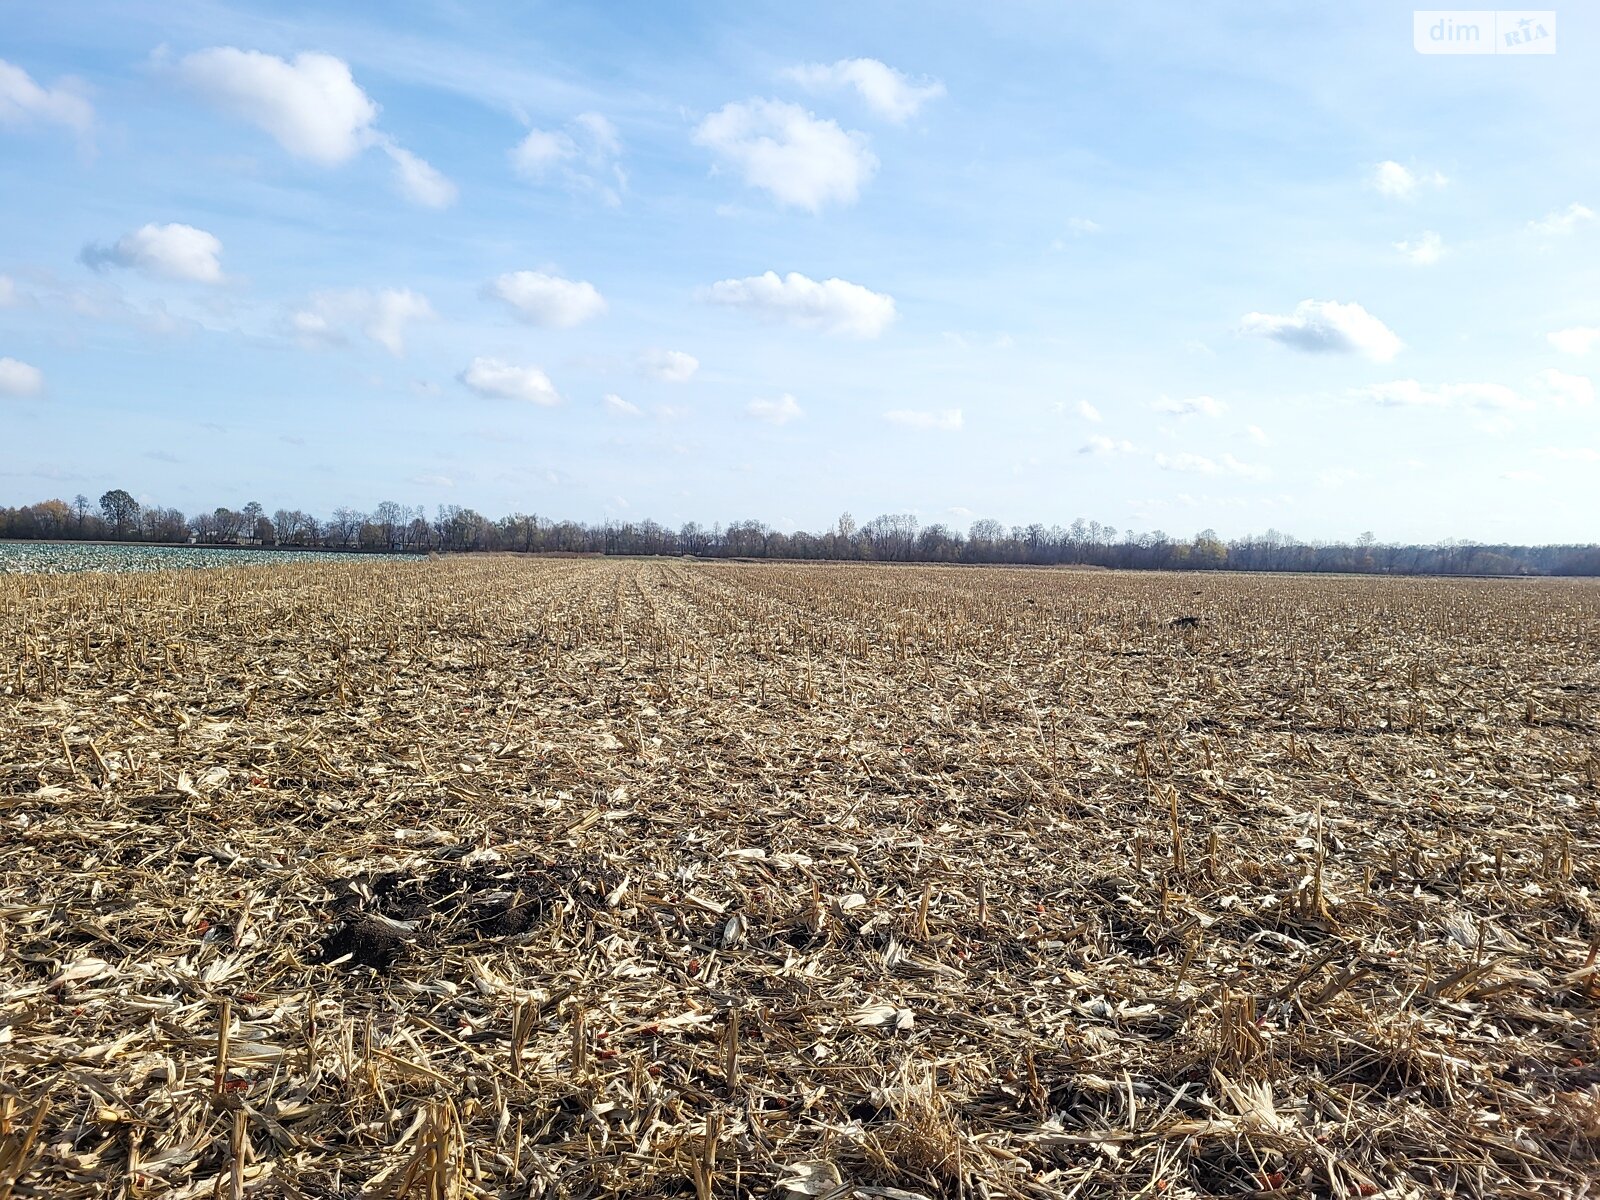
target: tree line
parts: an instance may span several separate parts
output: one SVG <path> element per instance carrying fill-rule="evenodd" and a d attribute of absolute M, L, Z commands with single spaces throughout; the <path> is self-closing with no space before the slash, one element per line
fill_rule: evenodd
<path fill-rule="evenodd" d="M 1109 568 L 1500 575 L 1600 575 L 1600 545 L 1491 545 L 1457 540 L 1427 545 L 1384 543 L 1368 532 L 1352 543 L 1305 541 L 1270 529 L 1263 534 L 1224 540 L 1209 528 L 1185 539 L 1157 530 L 1138 534 L 1080 518 L 1069 525 L 1005 525 L 993 519 L 974 520 L 964 532 L 942 523 L 923 524 L 912 514 L 884 514 L 859 525 L 847 512 L 825 532 L 781 532 L 753 519 L 706 527 L 691 521 L 675 530 L 651 520 L 586 523 L 553 520 L 518 512 L 494 520 L 461 505 L 441 505 L 430 518 L 425 509 L 385 500 L 368 513 L 340 507 L 323 519 L 297 509 L 266 512 L 259 502 L 188 516 L 176 509 L 141 504 L 125 489 L 112 489 L 93 503 L 84 495 L 0 510 L 0 539 L 103 540 L 389 552 L 514 552 L 1092 566 Z"/>

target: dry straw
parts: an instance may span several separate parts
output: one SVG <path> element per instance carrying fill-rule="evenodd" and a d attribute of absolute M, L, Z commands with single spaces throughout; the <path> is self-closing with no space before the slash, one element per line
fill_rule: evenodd
<path fill-rule="evenodd" d="M 0 1199 L 92 1197 L 950 1196 L 1079 1197 L 1208 1195 L 1578 1197 L 1593 1185 L 1600 1132 L 1600 916 L 1593 896 L 1600 811 L 1600 589 L 1589 583 L 1159 576 L 1017 570 L 472 558 L 424 562 L 323 562 L 204 572 L 0 579 Z"/>

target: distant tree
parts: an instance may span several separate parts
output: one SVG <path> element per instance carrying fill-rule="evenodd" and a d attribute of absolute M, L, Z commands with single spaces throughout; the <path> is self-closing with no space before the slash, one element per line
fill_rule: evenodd
<path fill-rule="evenodd" d="M 90 508 L 90 500 L 85 494 L 79 493 L 74 497 L 73 508 L 76 518 L 77 531 L 79 538 L 83 536 L 86 517 Z"/>
<path fill-rule="evenodd" d="M 250 501 L 240 510 L 242 532 L 246 537 L 259 542 L 265 540 L 260 531 L 260 523 L 264 515 L 263 505 L 256 501 Z M 270 528 L 265 537 L 271 537 Z"/>
<path fill-rule="evenodd" d="M 391 550 L 397 546 L 401 530 L 411 522 L 410 513 L 401 505 L 393 501 L 383 501 L 373 510 L 372 521 L 378 528 L 384 545 Z"/>
<path fill-rule="evenodd" d="M 354 545 L 366 521 L 365 515 L 348 507 L 340 507 L 335 509 L 328 526 L 330 540 L 343 547 Z"/>
<path fill-rule="evenodd" d="M 216 541 L 216 519 L 208 512 L 201 512 L 188 524 L 195 532 L 195 540 L 205 542 Z"/>
<path fill-rule="evenodd" d="M 112 527 L 114 537 L 118 540 L 124 539 L 129 529 L 138 520 L 140 505 L 131 494 L 122 489 L 114 489 L 103 494 L 99 502 L 102 514 L 108 525 Z"/>
<path fill-rule="evenodd" d="M 214 525 L 213 529 L 215 540 L 220 543 L 225 542 L 238 542 L 244 527 L 243 513 L 223 507 L 218 507 L 212 514 Z"/>

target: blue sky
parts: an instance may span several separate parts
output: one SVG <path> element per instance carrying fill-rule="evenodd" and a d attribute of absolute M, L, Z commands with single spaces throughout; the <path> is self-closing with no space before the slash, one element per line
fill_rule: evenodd
<path fill-rule="evenodd" d="M 1418 55 L 1410 10 L 1393 4 L 1052 4 L 260 5 L 172 2 L 0 6 L 0 504 L 121 487 L 162 505 L 370 508 L 383 499 L 582 519 L 763 520 L 787 529 L 907 510 L 926 522 L 1099 520 L 1120 529 L 1242 534 L 1274 527 L 1307 538 L 1593 541 L 1600 537 L 1600 142 L 1593 123 L 1600 11 L 1561 9 L 1555 55 Z"/>

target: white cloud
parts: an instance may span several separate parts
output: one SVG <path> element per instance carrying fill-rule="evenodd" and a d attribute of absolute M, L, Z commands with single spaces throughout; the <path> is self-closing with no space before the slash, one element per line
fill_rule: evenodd
<path fill-rule="evenodd" d="M 1574 355 L 1584 355 L 1600 344 L 1600 326 L 1592 327 L 1576 327 L 1549 333 L 1546 338 L 1552 346 L 1561 352 Z"/>
<path fill-rule="evenodd" d="M 1259 445 L 1270 445 L 1270 438 L 1262 428 L 1256 425 L 1252 424 L 1246 427 L 1246 431 L 1252 441 Z"/>
<path fill-rule="evenodd" d="M 1573 233 L 1579 225 L 1596 220 L 1596 213 L 1585 205 L 1574 202 L 1565 209 L 1551 213 L 1539 220 L 1531 221 L 1527 227 L 1530 232 L 1543 235 L 1565 235 Z"/>
<path fill-rule="evenodd" d="M 1536 384 L 1557 407 L 1589 407 L 1595 403 L 1596 391 L 1594 382 L 1588 377 L 1567 373 L 1551 367 L 1537 373 L 1535 377 Z"/>
<path fill-rule="evenodd" d="M 916 84 L 908 76 L 875 58 L 840 59 L 832 64 L 809 64 L 791 68 L 783 73 L 809 91 L 824 92 L 853 88 L 877 115 L 894 123 L 902 123 L 916 114 L 924 104 L 945 94 L 944 84 L 936 80 Z"/>
<path fill-rule="evenodd" d="M 893 423 L 916 429 L 931 430 L 953 431 L 961 429 L 963 425 L 963 415 L 960 409 L 948 409 L 936 411 L 902 410 L 886 411 L 884 418 Z"/>
<path fill-rule="evenodd" d="M 510 152 L 512 164 L 518 173 L 530 178 L 538 178 L 551 168 L 562 162 L 577 157 L 578 151 L 576 144 L 571 136 L 563 132 L 541 130 L 534 127 Z"/>
<path fill-rule="evenodd" d="M 952 506 L 946 510 L 948 515 L 958 519 L 964 520 L 969 519 L 974 515 L 974 511 L 964 506 Z"/>
<path fill-rule="evenodd" d="M 414 202 L 429 208 L 442 209 L 451 206 L 458 198 L 458 190 L 455 184 L 424 160 L 388 140 L 383 140 L 382 147 L 396 167 L 395 179 L 401 193 Z"/>
<path fill-rule="evenodd" d="M 603 403 L 608 412 L 629 417 L 638 417 L 642 415 L 642 409 L 614 393 L 609 393 L 603 396 Z"/>
<path fill-rule="evenodd" d="M 1543 476 L 1537 472 L 1524 470 L 1512 470 L 1501 473 L 1500 478 L 1515 482 L 1532 483 L 1538 483 L 1543 482 Z"/>
<path fill-rule="evenodd" d="M 774 271 L 768 271 L 759 276 L 718 281 L 707 290 L 706 297 L 713 303 L 740 308 L 766 320 L 780 320 L 800 327 L 866 338 L 877 338 L 897 316 L 893 297 L 835 277 L 820 283 L 794 271 L 781 278 Z"/>
<path fill-rule="evenodd" d="M 1370 181 L 1371 185 L 1384 195 L 1396 199 L 1412 199 L 1423 186 L 1443 187 L 1448 181 L 1444 175 L 1435 170 L 1414 170 L 1391 160 L 1379 163 L 1374 167 Z"/>
<path fill-rule="evenodd" d="M 611 207 L 620 204 L 627 177 L 618 160 L 622 151 L 621 139 L 615 125 L 601 113 L 587 112 L 575 117 L 564 130 L 531 129 L 510 152 L 510 160 L 514 171 L 526 180 L 540 182 L 554 174 L 576 191 L 595 192 Z"/>
<path fill-rule="evenodd" d="M 747 406 L 747 410 L 752 416 L 776 425 L 782 425 L 803 416 L 803 411 L 793 395 L 785 394 L 776 399 L 757 398 Z"/>
<path fill-rule="evenodd" d="M 212 233 L 184 224 L 172 223 L 164 225 L 148 224 L 123 236 L 110 246 L 89 245 L 84 248 L 81 257 L 86 264 L 97 269 L 113 267 L 137 270 L 148 275 L 193 282 L 220 283 L 224 279 L 219 258 L 223 245 Z"/>
<path fill-rule="evenodd" d="M 12 279 L 6 275 L 0 275 L 0 308 L 10 307 L 19 303 L 20 298 Z"/>
<path fill-rule="evenodd" d="M 1495 410 L 1518 410 L 1532 407 L 1531 403 L 1510 387 L 1493 383 L 1476 383 L 1425 385 L 1412 378 L 1373 385 L 1355 391 L 1356 395 L 1384 407 L 1467 407 Z"/>
<path fill-rule="evenodd" d="M 329 168 L 347 162 L 370 147 L 379 147 L 393 160 L 401 193 L 416 203 L 435 208 L 445 208 L 456 200 L 456 186 L 424 160 L 399 146 L 393 139 L 375 129 L 380 107 L 356 84 L 346 61 L 327 54 L 306 51 L 288 60 L 257 51 L 245 51 L 232 47 L 215 47 L 188 55 L 178 63 L 177 75 L 214 106 L 269 133 L 289 154 Z"/>
<path fill-rule="evenodd" d="M 61 124 L 82 136 L 88 134 L 93 125 L 94 110 L 74 80 L 60 79 L 54 87 L 47 88 L 39 85 L 24 69 L 0 59 L 0 126 L 20 126 L 33 123 Z"/>
<path fill-rule="evenodd" d="M 357 86 L 345 61 L 323 53 L 305 52 L 288 61 L 269 54 L 218 46 L 189 55 L 178 66 L 179 75 L 217 107 L 266 131 L 290 154 L 327 166 L 345 163 L 371 144 L 379 107 Z"/>
<path fill-rule="evenodd" d="M 1100 435 L 1093 435 L 1078 450 L 1078 454 L 1100 457 L 1110 456 L 1116 454 L 1130 454 L 1136 452 L 1136 448 L 1131 442 L 1124 440 L 1116 440 Z"/>
<path fill-rule="evenodd" d="M 1233 475 L 1255 478 L 1263 478 L 1268 474 L 1264 468 L 1242 462 L 1230 454 L 1225 454 L 1219 460 L 1188 452 L 1183 452 L 1172 455 L 1157 453 L 1154 462 L 1160 469 L 1177 472 L 1211 475 Z"/>
<path fill-rule="evenodd" d="M 43 375 L 39 368 L 11 357 L 0 357 L 0 396 L 13 397 L 27 397 L 36 395 L 43 389 Z"/>
<path fill-rule="evenodd" d="M 819 119 L 800 106 L 782 101 L 754 99 L 741 103 L 730 103 L 704 119 L 693 134 L 694 143 L 709 149 L 721 160 L 739 171 L 747 185 L 767 191 L 781 204 L 817 211 L 827 203 L 853 203 L 879 164 L 869 148 L 864 134 L 841 129 L 835 121 Z"/>
<path fill-rule="evenodd" d="M 453 478 L 441 474 L 429 473 L 421 473 L 410 477 L 409 482 L 418 486 L 448 489 L 453 488 L 455 484 Z"/>
<path fill-rule="evenodd" d="M 1425 231 L 1415 240 L 1394 243 L 1395 249 L 1416 265 L 1435 265 L 1446 252 L 1441 235 L 1432 231 Z"/>
<path fill-rule="evenodd" d="M 1227 404 L 1212 397 L 1204 395 L 1174 400 L 1164 396 L 1153 406 L 1156 411 L 1182 416 L 1201 415 L 1211 418 L 1217 418 L 1227 411 Z"/>
<path fill-rule="evenodd" d="M 1563 461 L 1600 463 L 1600 450 L 1586 447 L 1547 447 L 1541 452 L 1546 456 Z"/>
<path fill-rule="evenodd" d="M 1329 488 L 1339 488 L 1358 481 L 1362 478 L 1361 473 L 1353 468 L 1341 467 L 1325 469 L 1318 473 L 1318 481 L 1321 486 Z"/>
<path fill-rule="evenodd" d="M 606 312 L 607 304 L 600 292 L 589 282 L 569 280 L 541 272 L 520 271 L 501 275 L 485 288 L 486 294 L 507 304 L 520 318 L 534 325 L 563 329 L 574 327 Z"/>
<path fill-rule="evenodd" d="M 1077 236 L 1093 235 L 1102 232 L 1102 226 L 1092 219 L 1076 216 L 1068 218 L 1066 225 L 1069 231 Z"/>
<path fill-rule="evenodd" d="M 640 368 L 647 374 L 662 381 L 676 383 L 685 383 L 693 377 L 700 365 L 698 359 L 685 352 L 674 350 L 650 349 L 640 356 Z"/>
<path fill-rule="evenodd" d="M 520 401 L 550 407 L 560 402 L 560 397 L 547 375 L 539 368 L 516 366 L 495 358 L 477 357 L 458 377 L 467 388 L 482 397 Z"/>
<path fill-rule="evenodd" d="M 1077 405 L 1077 412 L 1083 419 L 1095 423 L 1100 423 L 1103 419 L 1102 415 L 1094 405 L 1087 401 L 1080 401 Z"/>
<path fill-rule="evenodd" d="M 1357 353 L 1377 362 L 1390 362 L 1404 346 L 1396 334 L 1359 304 L 1306 300 L 1298 304 L 1290 316 L 1251 312 L 1242 319 L 1241 331 L 1247 334 L 1263 336 L 1308 353 Z"/>
<path fill-rule="evenodd" d="M 347 330 L 354 327 L 397 357 L 404 355 L 406 326 L 410 321 L 433 318 L 434 313 L 425 296 L 407 289 L 384 289 L 377 291 L 356 288 L 322 291 L 313 294 L 305 308 L 292 312 L 287 319 L 288 331 L 304 346 L 342 345 L 348 342 Z"/>

